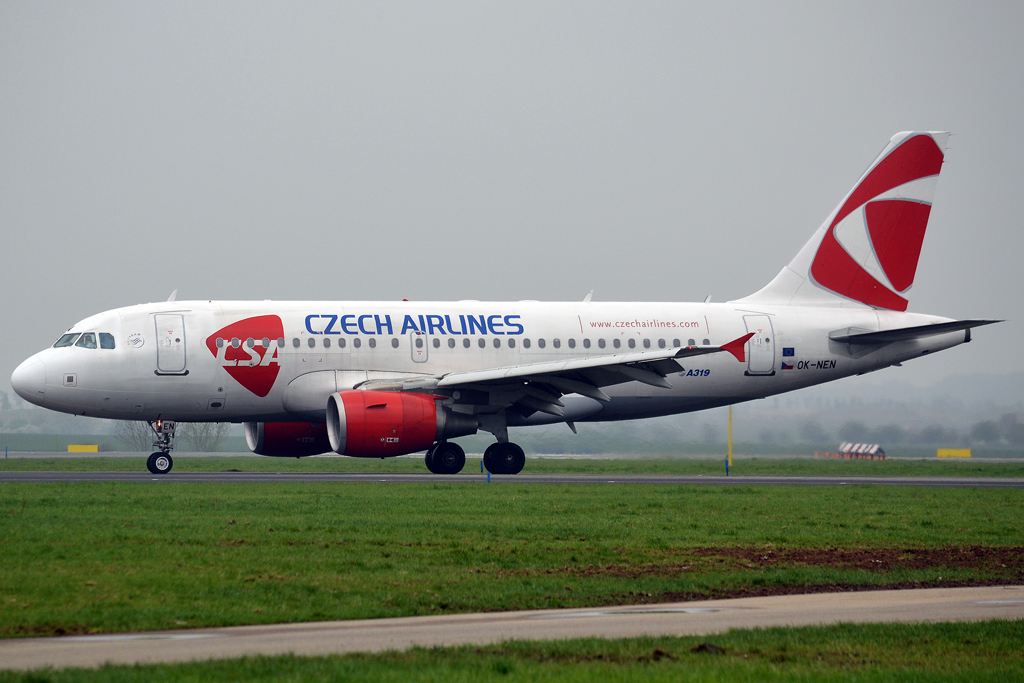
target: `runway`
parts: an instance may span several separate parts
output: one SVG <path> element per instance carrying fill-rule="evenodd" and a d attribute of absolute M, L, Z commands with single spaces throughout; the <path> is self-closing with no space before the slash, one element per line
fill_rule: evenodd
<path fill-rule="evenodd" d="M 742 475 L 727 476 L 713 475 L 631 474 L 521 474 L 512 476 L 494 475 L 489 479 L 491 484 L 634 484 L 657 485 L 717 485 L 722 486 L 759 485 L 837 486 L 858 485 L 975 488 L 1024 488 L 1024 478 L 990 477 L 794 476 Z M 426 473 L 402 473 L 388 474 L 308 472 L 302 473 L 242 472 L 172 472 L 166 475 L 153 475 L 147 472 L 103 472 L 12 471 L 0 473 L 0 482 L 48 483 L 61 482 L 204 483 L 340 483 L 344 482 L 420 484 L 435 483 L 488 484 L 488 477 L 484 474 L 435 475 Z"/>
<path fill-rule="evenodd" d="M 973 621 L 1024 618 L 1024 586 L 952 588 L 810 594 L 599 608 L 548 610 L 248 626 L 110 635 L 0 640 L 0 668 L 25 670 L 43 667 L 95 667 L 107 662 L 123 664 L 170 662 L 291 653 L 307 656 L 466 644 L 480 645 L 510 640 L 548 640 L 587 637 L 617 638 L 650 635 L 709 635 L 735 628 L 819 625 L 848 623 Z"/>

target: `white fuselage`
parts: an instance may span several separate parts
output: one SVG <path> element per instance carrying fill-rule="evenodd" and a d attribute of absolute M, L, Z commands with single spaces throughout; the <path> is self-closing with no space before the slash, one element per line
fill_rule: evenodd
<path fill-rule="evenodd" d="M 224 422 L 322 420 L 328 396 L 368 380 L 443 375 L 447 373 L 627 353 L 674 346 L 720 345 L 751 332 L 743 362 L 725 352 L 679 360 L 684 370 L 667 376 L 670 389 L 630 380 L 604 387 L 611 401 L 603 402 L 579 395 L 564 396 L 564 414 L 508 415 L 509 426 L 560 422 L 634 419 L 693 411 L 764 397 L 872 371 L 962 343 L 969 338 L 961 331 L 866 350 L 830 341 L 828 333 L 849 328 L 865 332 L 944 322 L 946 318 L 863 308 L 729 304 L 657 303 L 433 302 L 220 302 L 194 301 L 139 305 L 105 312 L 78 322 L 69 333 L 108 333 L 114 337 L 114 349 L 73 346 L 46 349 L 24 362 L 15 374 L 16 388 L 23 397 L 45 408 L 86 416 L 128 420 L 218 421 Z"/>

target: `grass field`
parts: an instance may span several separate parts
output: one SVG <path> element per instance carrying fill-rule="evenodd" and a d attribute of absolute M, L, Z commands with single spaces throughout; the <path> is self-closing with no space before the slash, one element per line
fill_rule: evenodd
<path fill-rule="evenodd" d="M 1004 682 L 1024 679 L 1024 659 L 1020 655 L 1024 637 L 1024 621 L 961 624 L 889 625 L 847 625 L 788 629 L 740 630 L 704 638 L 644 638 L 621 640 L 594 639 L 548 642 L 512 642 L 486 647 L 441 648 L 327 657 L 260 657 L 168 665 L 106 666 L 96 670 L 45 670 L 28 673 L 0 672 L 0 683 L 17 682 L 89 683 L 103 681 L 251 681 L 311 680 L 379 681 L 680 681 L 925 681 Z"/>
<path fill-rule="evenodd" d="M 992 463 L 951 460 L 908 460 L 892 459 L 884 461 L 818 459 L 745 458 L 734 460 L 732 474 L 780 475 L 978 476 L 999 477 L 1024 477 L 1024 461 Z M 199 456 L 174 456 L 174 472 L 212 472 L 230 470 L 280 472 L 368 472 L 376 473 L 427 472 L 421 457 L 382 460 L 341 457 L 318 457 L 298 459 L 255 456 Z M 525 473 L 654 474 L 724 474 L 724 462 L 720 460 L 689 458 L 644 458 L 640 459 L 528 458 Z M 0 471 L 145 471 L 145 455 L 136 458 L 99 456 L 72 458 L 0 458 Z M 463 473 L 479 473 L 479 458 L 469 457 Z"/>
<path fill-rule="evenodd" d="M 937 489 L 886 487 L 737 487 L 400 484 L 13 484 L 0 485 L 0 636 L 46 635 L 256 623 L 663 601 L 689 598 L 872 586 L 947 585 L 1024 582 L 1024 492 L 1012 489 Z"/>

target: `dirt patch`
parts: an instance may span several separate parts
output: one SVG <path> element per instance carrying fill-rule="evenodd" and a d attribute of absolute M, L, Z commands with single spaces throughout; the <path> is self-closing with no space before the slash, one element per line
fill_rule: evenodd
<path fill-rule="evenodd" d="M 753 586 L 723 589 L 711 589 L 706 592 L 687 591 L 656 593 L 629 593 L 610 596 L 611 604 L 648 604 L 751 597 L 888 590 L 990 586 L 1020 585 L 1024 580 L 1023 576 L 1005 578 L 985 579 L 960 578 L 956 579 L 939 579 L 932 581 L 919 581 L 864 584 L 826 584 Z"/>
<path fill-rule="evenodd" d="M 988 547 L 976 546 L 949 546 L 925 549 L 917 548 L 774 548 L 752 547 L 700 548 L 687 549 L 671 560 L 656 563 L 620 564 L 579 567 L 563 567 L 546 570 L 547 574 L 563 574 L 582 577 L 610 576 L 624 578 L 641 578 L 647 576 L 674 576 L 711 571 L 806 567 L 861 570 L 883 572 L 899 569 L 920 570 L 942 568 L 966 568 L 1006 575 L 1015 574 L 1024 578 L 1024 547 Z"/>

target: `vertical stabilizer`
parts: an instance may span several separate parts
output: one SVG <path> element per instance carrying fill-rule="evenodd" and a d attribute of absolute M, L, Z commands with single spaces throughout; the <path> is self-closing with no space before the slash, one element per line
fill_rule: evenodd
<path fill-rule="evenodd" d="M 773 304 L 871 307 L 905 312 L 908 305 L 906 295 L 913 283 L 948 136 L 947 132 L 901 132 L 894 136 L 854 187 L 791 262 L 765 287 L 741 302 Z"/>

